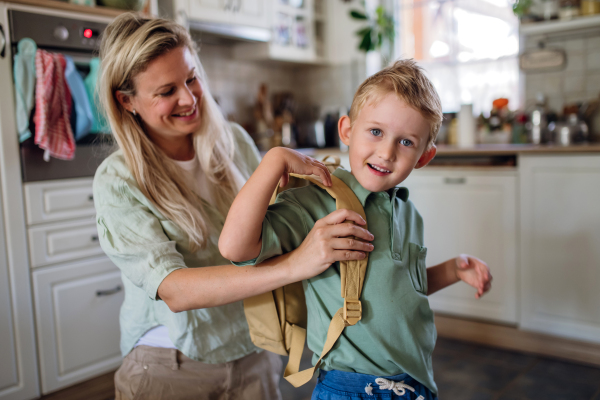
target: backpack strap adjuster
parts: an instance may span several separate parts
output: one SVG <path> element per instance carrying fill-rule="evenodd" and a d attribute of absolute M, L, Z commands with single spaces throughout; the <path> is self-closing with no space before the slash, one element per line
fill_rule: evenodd
<path fill-rule="evenodd" d="M 356 324 L 362 317 L 362 305 L 360 300 L 354 300 L 344 299 L 343 314 L 343 318 L 347 326 L 351 326 Z"/>

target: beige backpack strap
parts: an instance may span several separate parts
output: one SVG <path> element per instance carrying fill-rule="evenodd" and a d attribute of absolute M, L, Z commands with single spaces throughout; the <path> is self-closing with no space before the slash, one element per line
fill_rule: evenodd
<path fill-rule="evenodd" d="M 331 155 L 327 155 L 321 160 L 329 170 L 331 174 L 332 173 L 339 167 L 340 167 L 340 157 L 338 156 Z M 328 161 L 330 159 L 333 161 Z"/>
<path fill-rule="evenodd" d="M 288 374 L 288 367 L 283 377 L 294 386 L 298 387 L 308 382 L 312 377 L 315 371 L 320 365 L 323 358 L 331 350 L 346 326 L 354 325 L 362 318 L 362 307 L 359 299 L 364 281 L 368 257 L 362 260 L 344 261 L 340 262 L 342 295 L 345 305 L 334 314 L 329 326 L 326 340 L 320 357 L 315 366 L 300 372 Z M 305 176 L 292 174 L 292 175 L 306 179 L 326 190 L 336 201 L 336 209 L 350 209 L 360 214 L 366 222 L 364 210 L 356 196 L 346 184 L 335 176 L 331 176 L 332 186 L 327 188 L 317 176 Z M 290 364 L 291 360 L 292 350 L 290 352 Z"/>
<path fill-rule="evenodd" d="M 301 359 L 303 351 L 306 338 L 306 329 L 303 328 L 297 325 L 292 325 L 292 339 L 290 345 L 288 363 L 284 371 L 284 378 L 291 376 L 298 373 Z"/>

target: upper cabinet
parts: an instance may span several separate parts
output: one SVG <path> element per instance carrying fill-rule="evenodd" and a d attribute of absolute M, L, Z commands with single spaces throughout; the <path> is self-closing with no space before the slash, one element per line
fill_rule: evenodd
<path fill-rule="evenodd" d="M 567 32 L 572 33 L 578 31 L 595 30 L 600 24 L 600 15 L 594 15 L 590 16 L 582 16 L 567 20 L 555 20 L 540 22 L 521 24 L 519 30 L 521 35 L 526 36 L 544 35 L 553 34 L 563 34 Z"/>
<path fill-rule="evenodd" d="M 220 35 L 231 36 L 231 32 L 237 32 L 234 36 L 248 40 L 235 45 L 233 52 L 237 58 L 247 60 L 275 60 L 313 64 L 343 64 L 364 58 L 364 54 L 358 51 L 358 36 L 354 33 L 365 24 L 350 18 L 350 9 L 355 8 L 355 4 L 347 4 L 340 1 L 314 0 L 173 0 L 175 13 L 182 23 L 193 29 Z"/>
<path fill-rule="evenodd" d="M 188 20 L 193 21 L 199 21 L 215 23 L 239 25 L 263 28 L 268 28 L 269 21 L 267 7 L 268 0 L 174 0 L 175 9 L 179 13 L 184 12 Z"/>
<path fill-rule="evenodd" d="M 263 60 L 267 59 L 296 62 L 309 63 L 319 62 L 325 55 L 325 27 L 324 23 L 325 5 L 323 0 L 270 0 L 269 5 L 269 27 L 271 31 L 271 40 L 267 43 L 250 43 L 237 45 L 234 51 L 237 58 L 244 59 Z"/>

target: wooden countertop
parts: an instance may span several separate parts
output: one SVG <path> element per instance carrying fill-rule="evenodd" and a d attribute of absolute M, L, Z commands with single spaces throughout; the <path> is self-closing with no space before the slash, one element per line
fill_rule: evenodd
<path fill-rule="evenodd" d="M 58 10 L 69 11 L 109 17 L 116 17 L 121 14 L 129 10 L 116 9 L 107 7 L 99 6 L 92 7 L 69 3 L 64 1 L 46 0 L 4 0 L 4 2 L 47 8 Z"/>
<path fill-rule="evenodd" d="M 437 148 L 437 157 L 442 156 L 512 156 L 520 154 L 560 154 L 575 153 L 579 154 L 588 153 L 600 153 L 600 143 L 588 143 L 568 146 L 548 145 L 518 144 L 482 144 L 469 147 L 462 147 L 446 145 L 439 145 Z M 297 149 L 307 154 L 333 154 L 344 153 L 336 148 L 325 148 L 319 149 L 312 148 L 308 149 Z"/>
<path fill-rule="evenodd" d="M 526 154 L 539 154 L 550 153 L 554 154 L 571 153 L 600 153 L 600 143 L 593 143 L 591 144 L 583 144 L 567 146 L 549 145 L 517 144 L 494 144 L 476 145 L 472 147 L 463 147 L 444 145 L 438 145 L 437 155 L 452 156 L 496 156 Z"/>

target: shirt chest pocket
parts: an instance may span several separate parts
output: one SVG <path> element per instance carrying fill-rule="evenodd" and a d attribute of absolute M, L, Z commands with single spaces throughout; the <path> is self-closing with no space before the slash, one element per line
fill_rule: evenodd
<path fill-rule="evenodd" d="M 416 291 L 426 295 L 428 290 L 427 281 L 426 260 L 427 248 L 414 243 L 409 243 L 408 250 L 408 262 L 407 266 L 413 286 Z"/>

